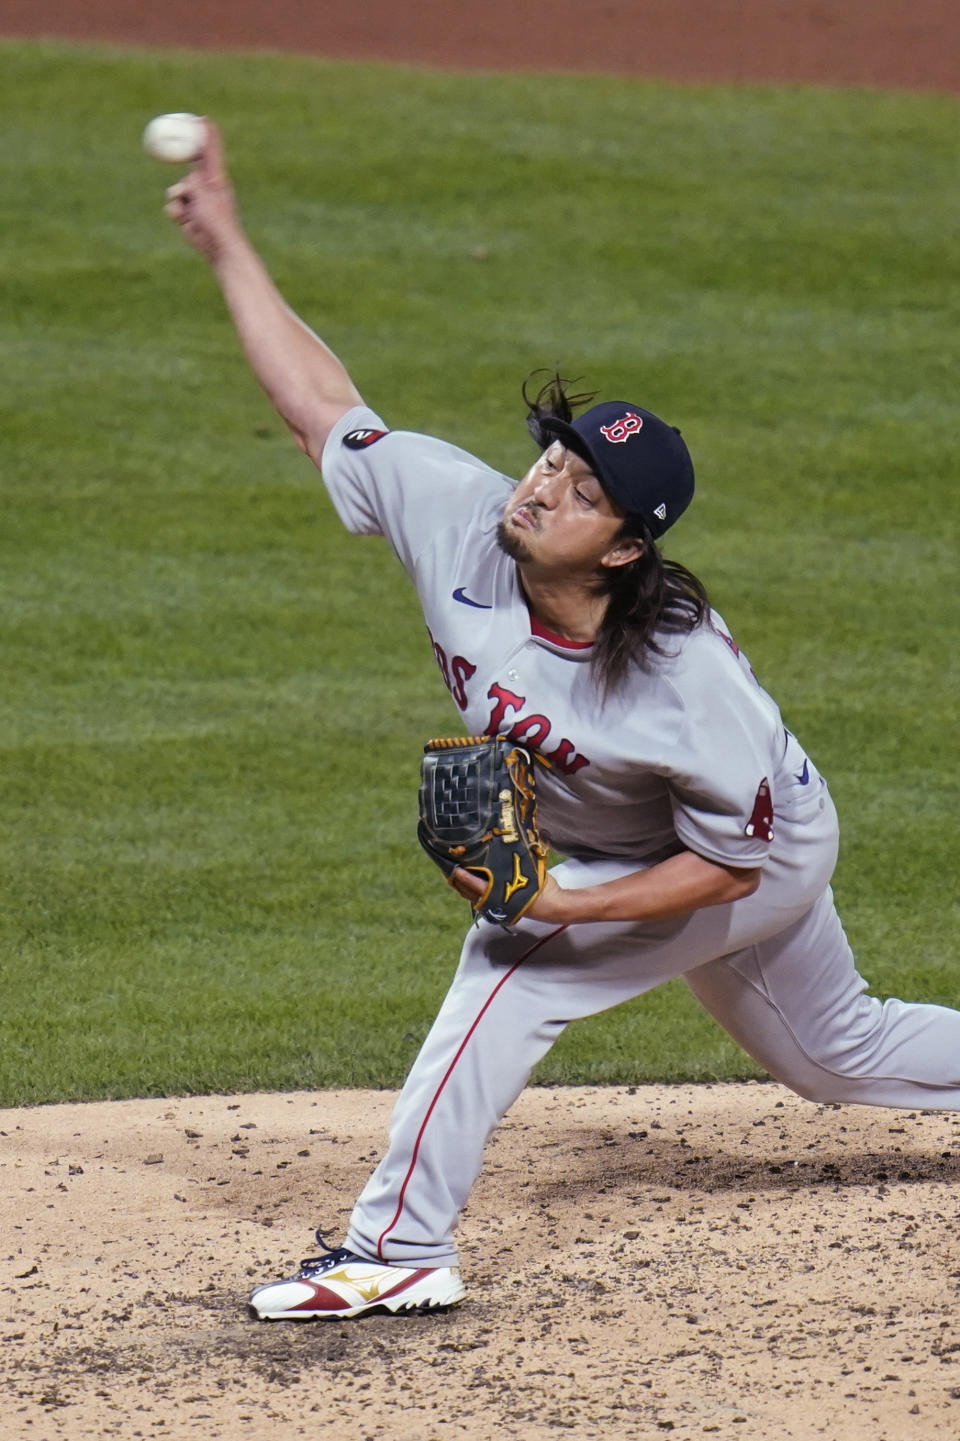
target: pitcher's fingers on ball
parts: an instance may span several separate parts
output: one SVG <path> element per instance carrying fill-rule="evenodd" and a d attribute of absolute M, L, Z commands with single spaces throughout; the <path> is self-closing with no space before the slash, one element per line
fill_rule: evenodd
<path fill-rule="evenodd" d="M 232 188 L 225 161 L 223 144 L 220 131 L 216 124 L 203 116 L 204 140 L 197 162 L 196 171 L 208 186 L 230 193 Z"/>
<path fill-rule="evenodd" d="M 203 141 L 198 161 L 207 172 L 213 170 L 220 171 L 223 167 L 223 145 L 219 127 L 207 116 L 200 117 L 203 130 Z"/>
<path fill-rule="evenodd" d="M 180 222 L 187 218 L 190 208 L 190 194 L 179 189 L 176 194 L 169 195 L 163 212 L 170 218 Z"/>

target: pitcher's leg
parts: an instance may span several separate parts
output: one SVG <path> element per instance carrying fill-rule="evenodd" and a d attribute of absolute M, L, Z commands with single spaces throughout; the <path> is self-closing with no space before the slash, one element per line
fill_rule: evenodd
<path fill-rule="evenodd" d="M 544 1021 L 532 1010 L 519 974 L 526 956 L 549 944 L 557 928 L 542 928 L 546 934 L 531 938 L 509 966 L 491 967 L 474 932 L 468 940 L 457 975 L 400 1093 L 391 1122 L 388 1150 L 356 1202 L 345 1242 L 350 1250 L 386 1261 L 433 1266 L 456 1266 L 457 1257 L 452 1234 L 456 1219 L 481 1168 L 484 1148 L 489 1135 L 523 1088 L 533 1065 L 563 1030 L 563 1021 Z"/>
<path fill-rule="evenodd" d="M 355 1206 L 345 1244 L 352 1250 L 372 1258 L 432 1266 L 455 1265 L 454 1226 L 481 1166 L 486 1139 L 524 1087 L 532 1066 L 545 1054 L 567 1023 L 614 1006 L 743 944 L 742 938 L 782 929 L 787 912 L 776 885 L 767 885 L 747 901 L 698 911 L 685 918 L 657 923 L 602 923 L 558 928 L 522 921 L 514 935 L 483 922 L 470 933 L 450 992 L 397 1100 L 387 1152 Z M 572 887 L 612 878 L 634 868 L 629 861 L 565 861 L 556 871 L 563 884 Z M 794 915 L 803 915 L 807 906 L 793 898 Z"/>
<path fill-rule="evenodd" d="M 346 1240 L 348 1248 L 370 1258 L 432 1266 L 456 1265 L 453 1228 L 481 1167 L 487 1138 L 526 1084 L 531 1068 L 548 1050 L 568 1022 L 609 1008 L 679 973 L 690 963 L 685 921 L 640 927 L 629 924 L 582 925 L 566 928 L 523 922 L 513 935 L 485 922 L 470 932 L 454 982 L 399 1097 L 391 1125 L 388 1150 L 355 1205 Z M 580 863 L 567 862 L 562 866 L 567 883 L 582 879 Z"/>
<path fill-rule="evenodd" d="M 809 913 L 783 934 L 688 973 L 685 978 L 694 995 L 739 1044 L 776 1078 L 804 1097 L 821 1102 L 846 1102 L 918 1109 L 960 1109 L 960 1012 L 942 1006 L 879 1000 L 864 994 L 867 984 L 860 976 L 828 890 Z"/>

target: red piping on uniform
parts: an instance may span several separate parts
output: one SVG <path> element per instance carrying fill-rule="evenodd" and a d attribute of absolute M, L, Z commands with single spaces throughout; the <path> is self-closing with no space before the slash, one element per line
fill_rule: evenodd
<path fill-rule="evenodd" d="M 377 1244 L 377 1255 L 383 1261 L 383 1245 L 386 1238 L 396 1225 L 403 1210 L 406 1190 L 416 1167 L 421 1141 L 428 1123 L 444 1088 L 475 1030 L 500 990 L 522 964 L 544 944 L 565 930 L 567 926 L 560 926 L 548 935 L 540 938 L 499 980 L 473 1021 L 441 1081 L 429 1105 L 416 1139 L 410 1164 L 400 1189 L 398 1205 L 394 1216 L 379 1238 Z"/>
<path fill-rule="evenodd" d="M 532 634 L 551 643 L 563 648 L 573 650 L 588 649 L 592 647 L 595 642 L 571 639 L 549 629 L 530 611 L 530 629 Z"/>

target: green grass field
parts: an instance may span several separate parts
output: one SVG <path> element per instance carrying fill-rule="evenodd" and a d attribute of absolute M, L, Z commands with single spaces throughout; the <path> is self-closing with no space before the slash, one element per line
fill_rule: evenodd
<path fill-rule="evenodd" d="M 210 277 L 159 213 L 170 174 L 139 152 L 142 125 L 160 110 L 205 110 L 223 125 L 247 227 L 292 304 L 331 342 L 390 425 L 442 434 L 516 474 L 530 462 L 518 386 L 530 369 L 555 363 L 600 390 L 634 396 L 681 423 L 697 462 L 700 498 L 667 550 L 702 574 L 762 679 L 831 782 L 845 827 L 836 888 L 849 933 L 875 991 L 960 1004 L 956 951 L 957 755 L 958 186 L 955 101 L 876 92 L 675 87 L 603 78 L 467 76 L 270 57 L 222 57 L 0 45 L 0 201 L 2 507 L 0 589 L 2 863 L 0 1101 L 5 1104 L 110 1096 L 400 1082 L 454 966 L 465 915 L 412 840 L 420 742 L 458 727 L 401 571 L 381 541 L 346 538 L 312 468 L 290 443 L 246 372 Z M 756 1070 L 675 985 L 568 1032 L 538 1072 L 540 1080 L 632 1081 L 753 1075 Z"/>

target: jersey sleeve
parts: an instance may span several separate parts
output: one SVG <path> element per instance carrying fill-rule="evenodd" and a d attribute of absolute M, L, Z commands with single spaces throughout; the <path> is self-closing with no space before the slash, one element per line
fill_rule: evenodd
<path fill-rule="evenodd" d="M 752 868 L 764 865 L 774 838 L 774 780 L 783 743 L 783 727 L 775 704 L 740 660 L 728 653 L 721 638 L 705 634 L 697 645 L 697 661 L 680 683 L 685 718 L 666 774 L 676 834 L 685 846 L 709 860 L 735 867 Z"/>
<path fill-rule="evenodd" d="M 468 453 L 442 440 L 411 432 L 389 431 L 376 413 L 365 407 L 357 407 L 345 414 L 329 434 L 320 462 L 325 486 L 343 523 L 353 534 L 379 534 L 387 537 L 407 570 L 413 572 L 418 556 L 440 532 L 476 519 L 478 509 L 504 504 L 510 493 L 511 481 Z"/>

